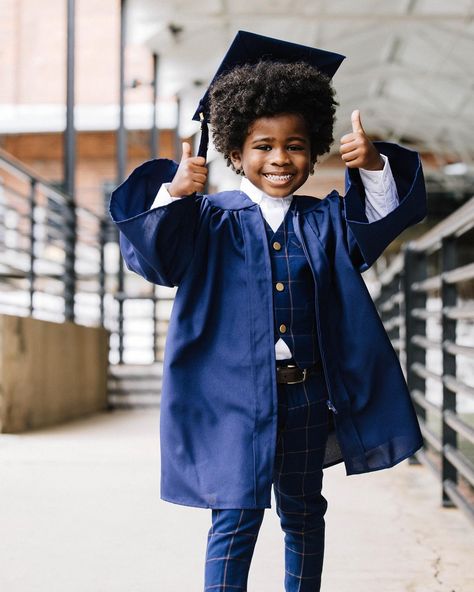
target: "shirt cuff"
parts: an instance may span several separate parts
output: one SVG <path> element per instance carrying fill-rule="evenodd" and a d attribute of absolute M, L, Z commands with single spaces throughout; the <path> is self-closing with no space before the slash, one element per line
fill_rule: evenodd
<path fill-rule="evenodd" d="M 365 190 L 365 208 L 368 221 L 371 222 L 382 218 L 395 209 L 399 204 L 397 189 L 396 184 L 391 169 L 389 161 L 386 155 L 380 154 L 384 162 L 384 166 L 382 170 L 371 171 L 364 169 L 359 169 L 360 176 Z"/>
<path fill-rule="evenodd" d="M 168 189 L 171 183 L 170 182 L 166 183 L 163 183 L 160 188 L 150 209 L 166 205 L 175 201 L 181 199 L 181 197 L 174 197 L 170 196 Z"/>

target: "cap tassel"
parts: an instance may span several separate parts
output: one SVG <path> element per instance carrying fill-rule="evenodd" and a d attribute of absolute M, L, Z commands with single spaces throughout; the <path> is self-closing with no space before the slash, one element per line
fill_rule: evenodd
<path fill-rule="evenodd" d="M 199 147 L 198 151 L 198 155 L 207 159 L 207 152 L 209 140 L 209 133 L 208 124 L 205 119 L 203 111 L 199 115 L 201 123 L 201 135 Z"/>

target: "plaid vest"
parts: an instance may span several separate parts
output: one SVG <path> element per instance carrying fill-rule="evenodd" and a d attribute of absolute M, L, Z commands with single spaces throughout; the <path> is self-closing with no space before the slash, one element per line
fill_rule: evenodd
<path fill-rule="evenodd" d="M 315 297 L 313 276 L 302 247 L 294 231 L 292 210 L 294 205 L 293 201 L 280 227 L 274 232 L 268 223 L 264 220 L 268 239 L 271 261 L 273 285 L 274 325 L 275 344 L 280 337 L 288 346 L 297 364 L 302 368 L 309 367 L 320 360 L 320 353 L 317 335 L 316 321 L 314 309 Z"/>

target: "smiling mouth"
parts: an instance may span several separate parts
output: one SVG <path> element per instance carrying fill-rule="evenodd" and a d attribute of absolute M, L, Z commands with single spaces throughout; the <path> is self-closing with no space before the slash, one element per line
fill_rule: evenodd
<path fill-rule="evenodd" d="M 290 173 L 286 174 L 281 174 L 265 173 L 264 177 L 273 182 L 284 183 L 289 181 L 296 175 Z"/>

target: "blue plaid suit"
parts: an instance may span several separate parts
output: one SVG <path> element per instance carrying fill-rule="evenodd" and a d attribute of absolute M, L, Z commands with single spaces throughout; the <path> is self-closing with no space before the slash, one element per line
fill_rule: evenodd
<path fill-rule="evenodd" d="M 323 372 L 320 365 L 318 371 L 310 375 L 305 382 L 296 384 L 278 384 L 278 423 L 273 485 L 277 512 L 284 532 L 285 548 L 285 591 L 290 592 L 319 592 L 323 561 L 325 528 L 324 517 L 328 504 L 321 493 L 323 474 L 322 470 L 328 427 L 328 394 Z M 274 284 L 275 342 L 281 337 L 293 353 L 292 362 L 303 368 L 311 366 L 320 360 L 314 312 L 314 287 L 311 272 L 300 244 L 293 230 L 291 214 L 286 216 L 276 233 L 265 221 L 270 250 Z M 205 592 L 246 591 L 248 574 L 255 545 L 264 514 L 264 509 L 236 509 L 212 509 L 212 525 L 208 534 L 205 570 Z"/>

